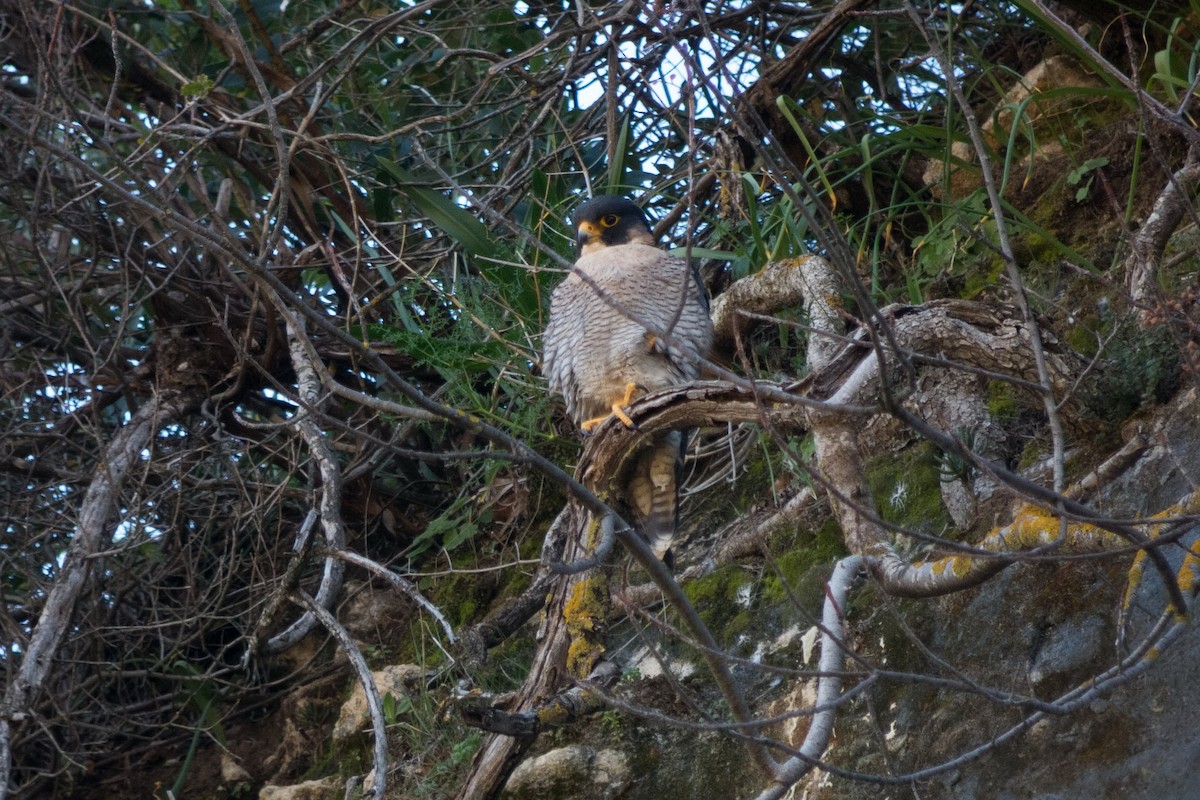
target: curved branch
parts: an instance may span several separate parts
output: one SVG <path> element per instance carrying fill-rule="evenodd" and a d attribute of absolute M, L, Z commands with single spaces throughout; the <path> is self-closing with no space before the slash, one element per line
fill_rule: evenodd
<path fill-rule="evenodd" d="M 755 800 L 778 800 L 811 769 L 817 765 L 831 738 L 841 689 L 841 674 L 844 664 L 846 629 L 844 612 L 850 588 L 863 567 L 863 561 L 858 555 L 839 559 L 827 584 L 821 623 L 821 654 L 818 668 L 820 673 L 814 707 L 819 710 L 814 713 L 804 740 L 797 754 L 782 764 L 772 786 L 760 793 Z"/>
<path fill-rule="evenodd" d="M 768 264 L 759 271 L 735 282 L 713 300 L 711 312 L 713 327 L 713 349 L 718 352 L 731 350 L 738 327 L 745 323 L 746 315 L 773 314 L 784 308 L 804 305 L 815 331 L 833 333 L 840 325 L 835 302 L 839 295 L 837 279 L 831 265 L 819 256 L 810 255 Z M 817 350 L 810 346 L 809 351 L 810 360 L 817 356 L 811 368 L 818 368 L 841 347 L 837 338 L 816 332 L 813 339 L 819 339 Z"/>
<path fill-rule="evenodd" d="M 1151 212 L 1138 231 L 1131 244 L 1131 250 L 1125 261 L 1126 286 L 1133 303 L 1139 307 L 1139 319 L 1146 325 L 1154 312 L 1158 272 L 1167 243 L 1189 209 L 1195 214 L 1190 199 L 1200 181 L 1200 146 L 1193 146 L 1189 151 L 1186 164 L 1172 175 L 1156 200 Z"/>
<path fill-rule="evenodd" d="M 375 778 L 372 794 L 375 800 L 383 800 L 386 794 L 387 782 L 388 748 L 385 723 L 381 700 L 369 667 L 365 659 L 354 643 L 350 634 L 329 611 L 304 592 L 298 591 L 291 594 L 292 600 L 306 609 L 305 615 L 310 615 L 322 624 L 338 642 L 345 652 L 363 688 L 372 724 L 374 743 L 373 753 Z"/>
<path fill-rule="evenodd" d="M 347 562 L 363 568 L 383 578 L 434 618 L 443 630 L 449 643 L 454 644 L 456 639 L 452 628 L 440 609 L 426 598 L 413 583 L 379 563 L 362 555 L 344 549 L 333 552 L 332 555 Z"/>
<path fill-rule="evenodd" d="M 341 515 L 342 495 L 342 478 L 340 465 L 314 418 L 322 403 L 320 378 L 313 366 L 313 358 L 302 318 L 293 318 L 289 315 L 286 321 L 292 365 L 297 374 L 299 394 L 303 407 L 296 412 L 293 425 L 305 442 L 318 466 L 321 478 L 318 505 L 321 525 L 326 545 L 322 578 L 314 601 L 323 608 L 331 607 L 341 590 L 345 564 L 334 555 L 345 547 L 345 531 Z M 317 622 L 312 615 L 307 613 L 267 641 L 265 645 L 266 652 L 275 653 L 292 646 L 310 632 Z M 304 548 L 298 546 L 295 559 L 305 558 Z"/>

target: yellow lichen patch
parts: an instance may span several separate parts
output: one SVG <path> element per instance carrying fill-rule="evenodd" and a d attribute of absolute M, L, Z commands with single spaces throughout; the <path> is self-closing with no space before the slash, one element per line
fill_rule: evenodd
<path fill-rule="evenodd" d="M 593 554 L 598 546 L 600 541 L 601 521 L 598 517 L 592 516 L 589 520 L 586 531 L 586 546 L 588 554 Z"/>
<path fill-rule="evenodd" d="M 1122 602 L 1122 611 L 1127 613 L 1130 608 L 1136 589 L 1140 584 L 1143 576 L 1147 550 L 1141 550 L 1136 554 L 1127 576 L 1127 583 Z"/>
<path fill-rule="evenodd" d="M 563 615 L 570 637 L 567 656 L 567 670 L 573 677 L 587 678 L 597 661 L 605 651 L 603 638 L 608 598 L 607 576 L 601 574 L 591 576 L 578 581 L 573 587 L 563 610 Z"/>
<path fill-rule="evenodd" d="M 1044 510 L 1035 506 L 1029 505 L 1023 507 L 1011 524 L 996 533 L 1007 549 L 1017 550 L 1033 548 L 1047 544 L 1058 538 L 1060 527 L 1059 520 Z"/>
<path fill-rule="evenodd" d="M 568 721 L 569 717 L 569 711 L 559 703 L 553 702 L 541 708 L 536 713 L 537 719 L 541 725 L 560 725 Z"/>
<path fill-rule="evenodd" d="M 957 577 L 961 577 L 967 574 L 970 570 L 974 562 L 973 558 L 969 556 L 951 556 L 943 558 L 922 566 L 926 566 L 933 574 L 938 576 L 949 573 Z"/>
<path fill-rule="evenodd" d="M 1177 584 L 1181 592 L 1187 593 L 1191 591 L 1196 584 L 1198 575 L 1200 575 L 1200 559 L 1194 550 L 1189 550 L 1183 561 L 1176 575 Z"/>
<path fill-rule="evenodd" d="M 1147 550 L 1140 550 L 1135 556 L 1127 577 L 1127 584 L 1122 602 L 1122 612 L 1128 612 L 1135 593 L 1144 575 Z M 1177 584 L 1184 593 L 1191 591 L 1200 575 L 1200 556 L 1193 547 L 1188 552 L 1176 575 Z M 1154 515 L 1153 519 L 1168 519 L 1176 517 L 1193 515 L 1200 511 L 1200 488 L 1196 488 L 1180 502 Z M 1147 537 L 1151 540 L 1158 538 L 1166 524 L 1160 523 L 1150 527 L 1147 532 Z"/>

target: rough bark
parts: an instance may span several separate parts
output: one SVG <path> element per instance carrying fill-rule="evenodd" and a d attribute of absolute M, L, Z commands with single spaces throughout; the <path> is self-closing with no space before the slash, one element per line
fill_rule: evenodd
<path fill-rule="evenodd" d="M 1142 224 L 1132 243 L 1130 252 L 1125 262 L 1126 287 L 1133 302 L 1139 309 L 1139 319 L 1146 325 L 1153 317 L 1160 316 L 1157 282 L 1163 254 L 1169 240 L 1186 215 L 1197 216 L 1192 196 L 1200 179 L 1200 150 L 1194 146 L 1189 152 L 1188 163 L 1171 176 L 1156 201 L 1150 214 Z"/>
<path fill-rule="evenodd" d="M 566 660 L 570 638 L 562 611 L 569 596 L 570 587 L 580 576 L 557 576 L 545 598 L 546 615 L 538 635 L 538 643 L 528 676 L 503 712 L 519 715 L 534 711 L 563 685 Z M 488 736 L 474 758 L 461 788 L 456 796 L 461 800 L 478 800 L 491 797 L 500 789 L 519 756 L 531 742 L 531 738 L 494 734 Z M 543 552 L 543 562 L 539 569 L 548 574 L 551 560 L 571 561 L 587 556 L 581 532 L 586 524 L 586 513 L 578 504 L 570 503 L 560 513 L 547 533 L 548 541 L 558 545 Z"/>

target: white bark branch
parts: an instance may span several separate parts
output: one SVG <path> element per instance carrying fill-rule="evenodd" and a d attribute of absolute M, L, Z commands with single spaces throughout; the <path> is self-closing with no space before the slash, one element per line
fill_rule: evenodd
<path fill-rule="evenodd" d="M 849 556 L 838 561 L 827 584 L 821 624 L 821 654 L 818 668 L 820 673 L 814 707 L 819 710 L 814 713 L 804 740 L 796 756 L 783 763 L 772 785 L 757 796 L 756 800 L 778 800 L 800 779 L 818 764 L 830 741 L 836 716 L 842 680 L 839 674 L 844 666 L 846 647 L 845 610 L 850 588 L 863 567 L 863 560 L 857 556 Z"/>
<path fill-rule="evenodd" d="M 1189 152 L 1187 163 L 1171 176 L 1156 201 L 1151 212 L 1132 241 L 1130 252 L 1125 261 L 1126 284 L 1130 297 L 1139 310 L 1139 320 L 1146 325 L 1157 307 L 1156 299 L 1157 277 L 1167 243 L 1189 209 L 1195 212 L 1191 205 L 1191 197 L 1200 181 L 1200 149 L 1193 147 Z"/>
<path fill-rule="evenodd" d="M 318 511 L 327 553 L 324 557 L 322 579 L 314 600 L 321 608 L 330 609 L 341 589 L 345 563 L 331 554 L 345 549 L 345 532 L 341 516 L 342 494 L 342 479 L 340 466 L 323 433 L 314 420 L 315 411 L 324 403 L 321 381 L 313 364 L 315 358 L 305 337 L 304 318 L 288 315 L 286 319 L 291 360 L 298 379 L 298 391 L 302 406 L 295 414 L 293 424 L 317 464 L 321 481 L 318 493 Z M 292 646 L 310 632 L 316 623 L 312 613 L 307 613 L 267 641 L 265 645 L 266 652 L 279 652 Z M 298 541 L 294 558 L 303 558 L 305 547 Z"/>
<path fill-rule="evenodd" d="M 306 609 L 306 615 L 320 622 L 338 642 L 345 652 L 364 690 L 374 738 L 373 756 L 375 780 L 371 794 L 376 800 L 383 800 L 386 794 L 387 782 L 388 749 L 385 723 L 381 700 L 369 666 L 348 632 L 329 611 L 305 593 L 297 591 L 292 596 L 293 601 Z"/>

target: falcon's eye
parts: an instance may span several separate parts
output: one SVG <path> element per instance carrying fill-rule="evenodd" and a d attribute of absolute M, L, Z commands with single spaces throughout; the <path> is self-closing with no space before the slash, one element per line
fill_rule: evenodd
<path fill-rule="evenodd" d="M 606 228 L 610 228 L 616 225 L 619 219 L 617 215 L 609 214 L 601 218 L 601 225 Z"/>

